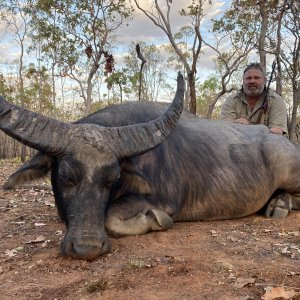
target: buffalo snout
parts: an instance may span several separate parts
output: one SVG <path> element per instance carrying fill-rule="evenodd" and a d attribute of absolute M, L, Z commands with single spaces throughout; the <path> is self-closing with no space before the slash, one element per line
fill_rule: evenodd
<path fill-rule="evenodd" d="M 92 260 L 106 253 L 110 252 L 111 248 L 109 240 L 107 235 L 102 233 L 94 234 L 96 233 L 92 231 L 82 230 L 71 230 L 67 232 L 61 245 L 61 252 L 63 256 L 70 257 L 78 259 Z"/>

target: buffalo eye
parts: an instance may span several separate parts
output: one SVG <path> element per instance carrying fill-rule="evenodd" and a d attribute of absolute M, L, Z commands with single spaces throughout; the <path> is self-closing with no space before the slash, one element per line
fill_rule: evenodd
<path fill-rule="evenodd" d="M 100 171 L 97 176 L 97 179 L 101 186 L 109 188 L 110 187 L 120 178 L 120 168 L 118 163 L 114 163 L 114 164 L 108 166 L 102 167 Z"/>
<path fill-rule="evenodd" d="M 78 184 L 83 176 L 83 168 L 81 168 L 79 163 L 74 161 L 68 160 L 62 160 L 59 165 L 59 179 L 62 185 L 65 186 L 74 186 Z"/>

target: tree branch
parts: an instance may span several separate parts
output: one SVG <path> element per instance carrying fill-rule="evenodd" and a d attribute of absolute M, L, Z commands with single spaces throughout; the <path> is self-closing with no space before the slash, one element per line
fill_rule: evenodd
<path fill-rule="evenodd" d="M 144 65 L 147 61 L 142 54 L 140 49 L 140 45 L 138 43 L 136 46 L 137 57 L 142 61 L 139 74 L 139 101 L 141 101 L 142 82 L 142 72 Z"/>

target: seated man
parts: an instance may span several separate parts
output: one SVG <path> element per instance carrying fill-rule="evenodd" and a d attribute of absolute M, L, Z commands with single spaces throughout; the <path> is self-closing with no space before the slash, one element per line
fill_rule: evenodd
<path fill-rule="evenodd" d="M 263 70 L 260 64 L 256 63 L 252 63 L 245 68 L 243 75 L 243 82 L 242 89 L 238 92 L 228 97 L 222 105 L 221 114 L 221 120 L 243 124 L 263 124 L 269 127 L 272 133 L 281 134 L 287 133 L 287 111 L 285 102 L 281 96 L 270 90 L 269 90 L 267 102 L 265 104 L 266 86 L 266 78 Z"/>

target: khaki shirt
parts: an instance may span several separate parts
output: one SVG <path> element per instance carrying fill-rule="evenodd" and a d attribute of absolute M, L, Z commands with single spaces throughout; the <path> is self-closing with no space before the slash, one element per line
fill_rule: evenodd
<path fill-rule="evenodd" d="M 221 113 L 221 120 L 232 122 L 239 118 L 243 118 L 248 120 L 252 124 L 264 124 L 270 128 L 275 127 L 282 129 L 287 134 L 287 111 L 285 102 L 281 96 L 270 90 L 268 98 L 269 99 L 268 104 L 269 108 L 265 116 L 263 109 L 259 109 L 262 107 L 265 93 L 262 94 L 259 100 L 256 104 L 253 110 L 250 107 L 247 102 L 244 92 L 240 91 L 228 97 L 225 101 L 222 106 Z M 259 116 L 262 111 L 262 114 L 260 122 L 258 122 Z"/>

